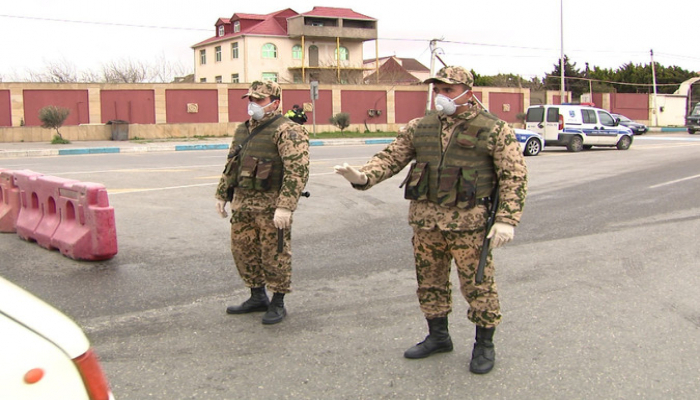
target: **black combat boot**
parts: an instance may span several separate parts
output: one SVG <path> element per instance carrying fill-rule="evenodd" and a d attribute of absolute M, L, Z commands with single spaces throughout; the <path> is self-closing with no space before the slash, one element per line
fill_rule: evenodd
<path fill-rule="evenodd" d="M 238 306 L 231 306 L 227 307 L 226 312 L 229 314 L 238 314 L 267 311 L 270 302 L 267 296 L 264 285 L 263 287 L 251 288 L 251 297 Z"/>
<path fill-rule="evenodd" d="M 495 348 L 493 342 L 493 336 L 496 328 L 487 328 L 476 326 L 476 339 L 473 350 L 472 357 L 470 364 L 470 372 L 477 374 L 485 374 L 489 372 L 493 369 L 495 361 Z"/>
<path fill-rule="evenodd" d="M 274 293 L 271 301 L 262 319 L 262 324 L 275 324 L 281 322 L 286 316 L 286 310 L 284 306 L 284 293 Z"/>
<path fill-rule="evenodd" d="M 429 330 L 429 334 L 422 343 L 421 342 L 405 351 L 404 356 L 405 358 L 414 359 L 424 358 L 436 353 L 445 352 L 449 352 L 453 350 L 453 345 L 448 330 L 448 321 L 447 317 L 441 317 L 439 318 L 427 319 Z"/>

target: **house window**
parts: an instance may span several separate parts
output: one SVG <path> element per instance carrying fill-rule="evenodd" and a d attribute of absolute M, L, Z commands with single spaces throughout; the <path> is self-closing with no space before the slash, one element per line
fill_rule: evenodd
<path fill-rule="evenodd" d="M 263 72 L 262 75 L 262 79 L 265 80 L 269 80 L 275 82 L 279 81 L 278 80 L 278 76 L 277 73 L 267 72 Z"/>
<path fill-rule="evenodd" d="M 221 24 L 218 28 L 218 36 L 224 36 L 224 26 L 222 25 Z"/>
<path fill-rule="evenodd" d="M 207 50 L 203 49 L 201 50 L 200 51 L 200 64 L 202 65 L 206 64 L 206 51 Z"/>
<path fill-rule="evenodd" d="M 232 42 L 231 49 L 232 59 L 236 59 L 239 58 L 239 49 L 238 42 L 234 42 L 233 44 Z"/>
<path fill-rule="evenodd" d="M 215 60 L 216 62 L 220 62 L 222 61 L 221 46 L 216 46 L 215 49 Z"/>
<path fill-rule="evenodd" d="M 231 75 L 231 82 L 234 83 L 239 83 L 239 75 L 238 73 L 234 73 L 232 74 Z"/>
<path fill-rule="evenodd" d="M 236 21 L 233 23 L 233 27 L 234 33 L 240 32 L 240 21 Z"/>
<path fill-rule="evenodd" d="M 302 57 L 302 47 L 299 45 L 294 45 L 292 49 L 292 58 L 295 59 L 301 59 Z"/>
<path fill-rule="evenodd" d="M 349 52 L 347 48 L 343 46 L 341 46 L 335 50 L 335 60 L 341 59 L 339 60 L 344 61 L 350 60 L 349 59 Z M 340 58 L 339 59 L 338 54 L 340 54 Z"/>
<path fill-rule="evenodd" d="M 215 82 L 218 83 L 222 83 L 222 76 L 215 76 Z"/>
<path fill-rule="evenodd" d="M 263 45 L 262 50 L 262 58 L 266 58 L 269 59 L 273 58 L 277 58 L 277 49 L 275 45 L 271 43 L 268 43 Z"/>
<path fill-rule="evenodd" d="M 207 79 L 205 78 L 200 78 L 200 83 L 206 83 Z"/>

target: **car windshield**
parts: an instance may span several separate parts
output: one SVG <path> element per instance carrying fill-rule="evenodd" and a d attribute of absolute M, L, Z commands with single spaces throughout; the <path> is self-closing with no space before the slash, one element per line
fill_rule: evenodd
<path fill-rule="evenodd" d="M 700 115 L 700 106 L 696 106 L 692 112 L 691 115 L 696 116 Z"/>
<path fill-rule="evenodd" d="M 615 115 L 621 120 L 619 121 L 626 122 L 631 122 L 633 121 L 628 118 L 622 115 Z"/>

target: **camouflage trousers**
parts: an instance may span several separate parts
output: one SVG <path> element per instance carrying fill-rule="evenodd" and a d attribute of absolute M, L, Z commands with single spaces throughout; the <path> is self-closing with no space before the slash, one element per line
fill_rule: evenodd
<path fill-rule="evenodd" d="M 273 212 L 245 212 L 233 211 L 231 219 L 231 251 L 240 276 L 247 287 L 259 287 L 266 286 L 270 291 L 278 293 L 287 293 L 291 291 L 291 229 L 284 229 L 284 245 L 282 254 L 277 252 L 277 229 L 273 223 Z"/>
<path fill-rule="evenodd" d="M 454 259 L 460 284 L 460 291 L 469 304 L 468 319 L 477 325 L 488 328 L 497 326 L 501 320 L 500 305 L 494 275 L 494 268 L 491 251 L 489 251 L 482 284 L 476 286 L 475 278 L 484 236 L 484 230 L 470 231 L 442 231 L 436 228 L 429 230 L 414 228 L 413 244 L 418 287 L 417 294 L 421 309 L 427 319 L 447 316 L 452 311 L 450 274 L 451 264 Z"/>

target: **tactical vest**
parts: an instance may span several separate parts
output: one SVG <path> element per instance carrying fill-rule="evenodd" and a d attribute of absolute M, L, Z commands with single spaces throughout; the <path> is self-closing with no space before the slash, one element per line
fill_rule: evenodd
<path fill-rule="evenodd" d="M 281 186 L 283 177 L 283 163 L 276 144 L 273 140 L 274 135 L 280 125 L 292 122 L 285 117 L 280 117 L 266 126 L 249 141 L 242 150 L 238 160 L 236 184 L 237 188 L 259 191 L 279 190 Z M 234 134 L 234 143 L 242 143 L 250 133 L 246 124 L 240 124 Z"/>
<path fill-rule="evenodd" d="M 414 133 L 413 143 L 416 151 L 416 161 L 412 166 L 405 183 L 407 183 L 405 197 L 414 200 L 427 200 L 445 206 L 455 206 L 461 208 L 473 208 L 477 199 L 488 197 L 495 186 L 495 171 L 493 165 L 493 159 L 488 150 L 488 142 L 490 134 L 498 122 L 497 116 L 481 111 L 469 124 L 463 123 L 456 126 L 445 151 L 442 151 L 441 122 L 437 115 L 426 116 L 418 124 Z"/>

